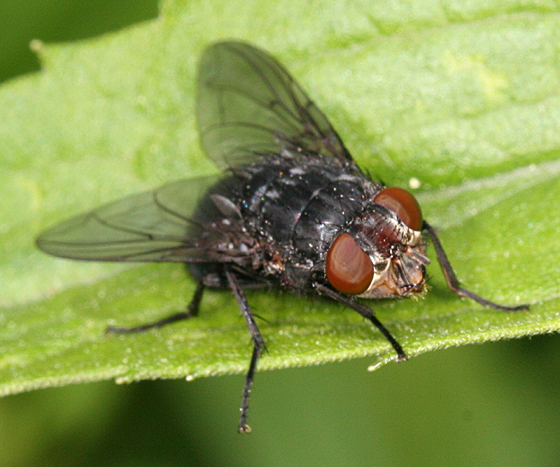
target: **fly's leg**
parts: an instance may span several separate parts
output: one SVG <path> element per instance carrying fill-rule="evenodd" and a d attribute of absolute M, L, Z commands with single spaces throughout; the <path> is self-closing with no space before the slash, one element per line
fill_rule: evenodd
<path fill-rule="evenodd" d="M 351 308 L 358 312 L 365 318 L 369 320 L 383 335 L 389 342 L 397 353 L 397 360 L 400 361 L 408 360 L 408 357 L 396 339 L 375 316 L 371 309 L 349 297 L 341 294 L 319 283 L 315 283 L 314 287 L 318 292 Z"/>
<path fill-rule="evenodd" d="M 446 255 L 434 229 L 425 220 L 423 223 L 423 228 L 427 233 L 432 241 L 436 252 L 437 258 L 443 272 L 448 288 L 459 296 L 469 298 L 483 305 L 494 309 L 506 311 L 516 311 L 529 309 L 529 305 L 509 306 L 501 305 L 485 299 L 470 291 L 461 287 L 458 280 Z"/>
<path fill-rule="evenodd" d="M 240 418 L 238 430 L 241 433 L 248 433 L 252 430 L 247 423 L 250 396 L 256 370 L 258 360 L 263 351 L 266 347 L 262 336 L 255 321 L 253 313 L 234 273 L 226 269 L 225 274 L 227 278 L 229 286 L 233 292 L 240 308 L 242 314 L 248 327 L 254 346 L 248 372 L 245 379 L 240 410 Z"/>
<path fill-rule="evenodd" d="M 162 327 L 168 324 L 190 318 L 198 315 L 199 307 L 205 287 L 203 282 L 199 282 L 190 303 L 185 311 L 174 314 L 160 320 L 150 323 L 133 327 L 109 327 L 106 329 L 106 333 L 110 334 L 123 334 L 141 332 L 149 329 Z"/>

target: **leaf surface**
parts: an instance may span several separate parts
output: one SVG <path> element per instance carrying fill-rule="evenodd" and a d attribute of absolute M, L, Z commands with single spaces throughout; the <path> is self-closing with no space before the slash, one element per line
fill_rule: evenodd
<path fill-rule="evenodd" d="M 466 287 L 483 296 L 505 304 L 531 303 L 530 312 L 506 313 L 485 309 L 448 292 L 431 250 L 430 293 L 418 300 L 368 302 L 410 355 L 450 346 L 550 332 L 560 329 L 560 218 L 558 214 L 560 159 L 560 75 L 558 65 L 560 19 L 556 3 L 541 1 L 412 2 L 329 2 L 329 8 L 313 3 L 305 8 L 288 2 L 241 2 L 234 0 L 218 7 L 210 2 L 165 1 L 160 19 L 88 41 L 61 45 L 34 44 L 44 69 L 0 87 L 0 145 L 2 198 L 0 220 L 0 393 L 7 394 L 48 386 L 113 378 L 124 381 L 152 378 L 196 377 L 246 371 L 251 341 L 233 297 L 227 291 L 207 293 L 198 318 L 139 335 L 105 336 L 107 324 L 137 325 L 183 310 L 196 286 L 181 265 L 157 264 L 136 265 L 85 263 L 51 258 L 34 249 L 33 239 L 41 230 L 68 217 L 129 194 L 156 187 L 168 181 L 217 172 L 200 150 L 194 117 L 196 63 L 204 47 L 217 40 L 238 39 L 251 42 L 275 55 L 292 73 L 333 124 L 360 165 L 389 185 L 414 186 L 426 218 L 436 227 L 457 274 Z M 258 366 L 263 369 L 315 364 L 368 355 L 375 367 L 396 358 L 388 343 L 357 314 L 324 300 L 263 291 L 247 293 L 269 349 Z"/>

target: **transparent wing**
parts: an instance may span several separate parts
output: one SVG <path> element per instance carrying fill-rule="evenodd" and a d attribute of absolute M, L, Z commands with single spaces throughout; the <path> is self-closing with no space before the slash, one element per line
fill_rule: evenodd
<path fill-rule="evenodd" d="M 248 44 L 235 42 L 222 42 L 209 47 L 201 58 L 198 80 L 197 115 L 202 145 L 208 156 L 221 168 L 233 167 L 254 161 L 257 157 L 288 150 L 292 154 L 297 154 L 299 150 L 331 156 L 350 163 L 352 158 L 326 117 L 315 105 L 286 70 L 270 55 Z"/>
<path fill-rule="evenodd" d="M 203 261 L 205 252 L 195 246 L 194 241 L 201 231 L 199 219 L 201 215 L 196 213 L 199 203 L 210 187 L 218 181 L 219 177 L 205 177 L 169 183 L 154 191 L 146 192 L 130 196 L 81 215 L 71 218 L 42 233 L 37 239 L 37 247 L 50 254 L 62 257 L 87 260 L 128 261 L 169 261 L 174 262 Z"/>

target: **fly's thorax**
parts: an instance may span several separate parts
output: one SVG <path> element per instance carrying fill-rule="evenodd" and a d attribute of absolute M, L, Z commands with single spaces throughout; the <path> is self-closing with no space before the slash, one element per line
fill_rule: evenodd
<path fill-rule="evenodd" d="M 236 176 L 243 181 L 239 190 L 239 204 L 241 213 L 245 223 L 251 231 L 263 238 L 286 257 L 286 261 L 306 262 L 311 259 L 314 263 L 323 261 L 327 249 L 336 233 L 354 221 L 362 210 L 368 182 L 354 166 L 346 166 L 337 161 L 318 155 L 308 155 L 304 157 L 300 154 L 297 158 L 274 156 L 244 168 Z"/>

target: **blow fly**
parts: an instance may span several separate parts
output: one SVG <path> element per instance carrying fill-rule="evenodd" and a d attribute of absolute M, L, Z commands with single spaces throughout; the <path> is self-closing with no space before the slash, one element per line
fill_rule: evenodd
<path fill-rule="evenodd" d="M 198 285 L 187 309 L 157 322 L 131 328 L 109 328 L 108 332 L 123 333 L 142 331 L 196 316 L 205 288 L 229 288 L 234 294 L 251 335 L 253 350 L 242 394 L 239 432 L 250 432 L 247 422 L 249 398 L 258 360 L 266 346 L 244 292 L 246 288 L 273 286 L 295 293 L 317 294 L 329 298 L 357 311 L 381 332 L 402 361 L 408 357 L 395 337 L 358 298 L 378 299 L 410 296 L 423 293 L 426 287 L 426 239 L 431 240 L 449 288 L 458 295 L 495 309 L 510 311 L 526 309 L 525 305 L 512 307 L 495 304 L 461 287 L 433 228 L 423 219 L 419 204 L 411 193 L 401 188 L 385 186 L 373 180 L 358 167 L 331 124 L 282 65 L 265 52 L 245 43 L 223 42 L 210 46 L 201 57 L 198 76 L 197 117 L 202 146 L 207 155 L 222 169 L 222 175 L 176 181 L 152 191 L 131 196 L 70 219 L 42 233 L 37 240 L 38 247 L 52 255 L 80 260 L 182 262 L 187 264 Z"/>

